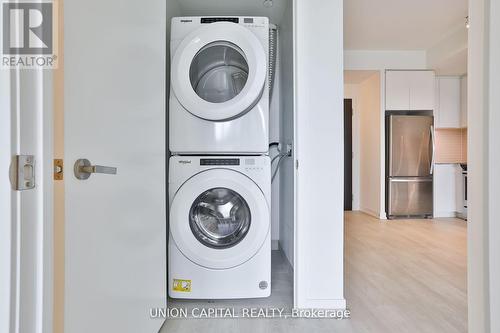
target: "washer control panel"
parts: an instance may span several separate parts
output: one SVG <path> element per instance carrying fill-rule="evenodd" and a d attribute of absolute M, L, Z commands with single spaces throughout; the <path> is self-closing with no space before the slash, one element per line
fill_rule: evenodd
<path fill-rule="evenodd" d="M 200 160 L 200 165 L 203 166 L 211 166 L 230 165 L 234 166 L 236 165 L 240 165 L 240 159 L 238 158 L 203 158 L 201 159 Z"/>
<path fill-rule="evenodd" d="M 245 157 L 241 158 L 199 158 L 199 166 L 242 166 L 246 171 L 250 171 L 263 170 L 263 165 L 257 161 L 255 157 Z"/>
<path fill-rule="evenodd" d="M 201 19 L 201 23 L 205 23 L 224 22 L 228 22 L 239 23 L 239 18 L 237 17 L 202 17 Z"/>

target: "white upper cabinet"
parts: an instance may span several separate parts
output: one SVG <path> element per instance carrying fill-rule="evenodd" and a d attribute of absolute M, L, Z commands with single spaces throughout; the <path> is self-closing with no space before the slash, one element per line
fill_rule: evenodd
<path fill-rule="evenodd" d="M 435 103 L 435 75 L 433 71 L 411 71 L 410 74 L 410 106 L 409 110 L 433 110 Z"/>
<path fill-rule="evenodd" d="M 435 77 L 434 72 L 429 70 L 421 71 L 412 71 L 388 70 L 386 73 L 386 110 L 398 110 L 402 111 L 415 110 L 433 110 L 435 104 L 434 100 L 435 88 Z"/>
<path fill-rule="evenodd" d="M 386 110 L 409 110 L 410 100 L 410 88 L 408 76 L 408 72 L 404 71 L 386 71 Z"/>
<path fill-rule="evenodd" d="M 461 128 L 461 82 L 460 77 L 436 77 L 436 92 L 435 123 L 436 128 Z"/>
<path fill-rule="evenodd" d="M 461 112 L 460 121 L 460 127 L 465 128 L 467 127 L 467 75 L 465 75 L 460 78 L 460 114 Z"/>

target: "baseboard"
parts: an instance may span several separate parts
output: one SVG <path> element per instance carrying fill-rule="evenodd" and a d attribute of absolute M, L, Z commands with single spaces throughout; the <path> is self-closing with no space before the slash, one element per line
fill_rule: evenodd
<path fill-rule="evenodd" d="M 449 212 L 447 211 L 437 211 L 439 212 L 434 212 L 433 217 L 436 218 L 452 218 L 456 217 L 456 212 L 454 211 Z"/>
<path fill-rule="evenodd" d="M 374 211 L 370 209 L 365 208 L 361 208 L 360 211 L 375 218 L 380 219 L 381 217 L 379 213 Z"/>
<path fill-rule="evenodd" d="M 297 309 L 331 309 L 342 310 L 346 309 L 347 305 L 345 299 L 308 299 L 302 301 L 298 300 L 297 305 Z"/>
<path fill-rule="evenodd" d="M 280 250 L 279 241 L 280 240 L 271 240 L 271 249 L 274 250 Z"/>

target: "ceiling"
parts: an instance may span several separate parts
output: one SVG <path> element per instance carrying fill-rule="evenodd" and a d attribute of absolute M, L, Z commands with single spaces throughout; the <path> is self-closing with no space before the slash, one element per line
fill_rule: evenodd
<path fill-rule="evenodd" d="M 187 16 L 230 15 L 251 16 L 265 16 L 269 17 L 271 23 L 279 25 L 283 16 L 288 3 L 291 3 L 291 0 L 273 0 L 273 5 L 270 9 L 263 5 L 263 0 L 178 0 L 178 3 L 182 12 L 182 15 Z"/>
<path fill-rule="evenodd" d="M 344 48 L 355 50 L 425 50 L 433 46 L 441 40 L 452 30 L 461 25 L 465 27 L 465 18 L 468 14 L 468 5 L 467 0 L 344 0 Z"/>

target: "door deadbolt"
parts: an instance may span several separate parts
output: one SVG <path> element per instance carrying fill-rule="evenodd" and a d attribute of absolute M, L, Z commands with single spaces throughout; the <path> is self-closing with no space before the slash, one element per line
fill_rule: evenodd
<path fill-rule="evenodd" d="M 113 167 L 96 165 L 92 165 L 88 159 L 79 159 L 75 162 L 74 169 L 74 173 L 76 178 L 80 180 L 85 180 L 89 178 L 93 173 L 97 173 L 115 175 L 117 174 L 117 168 Z"/>

